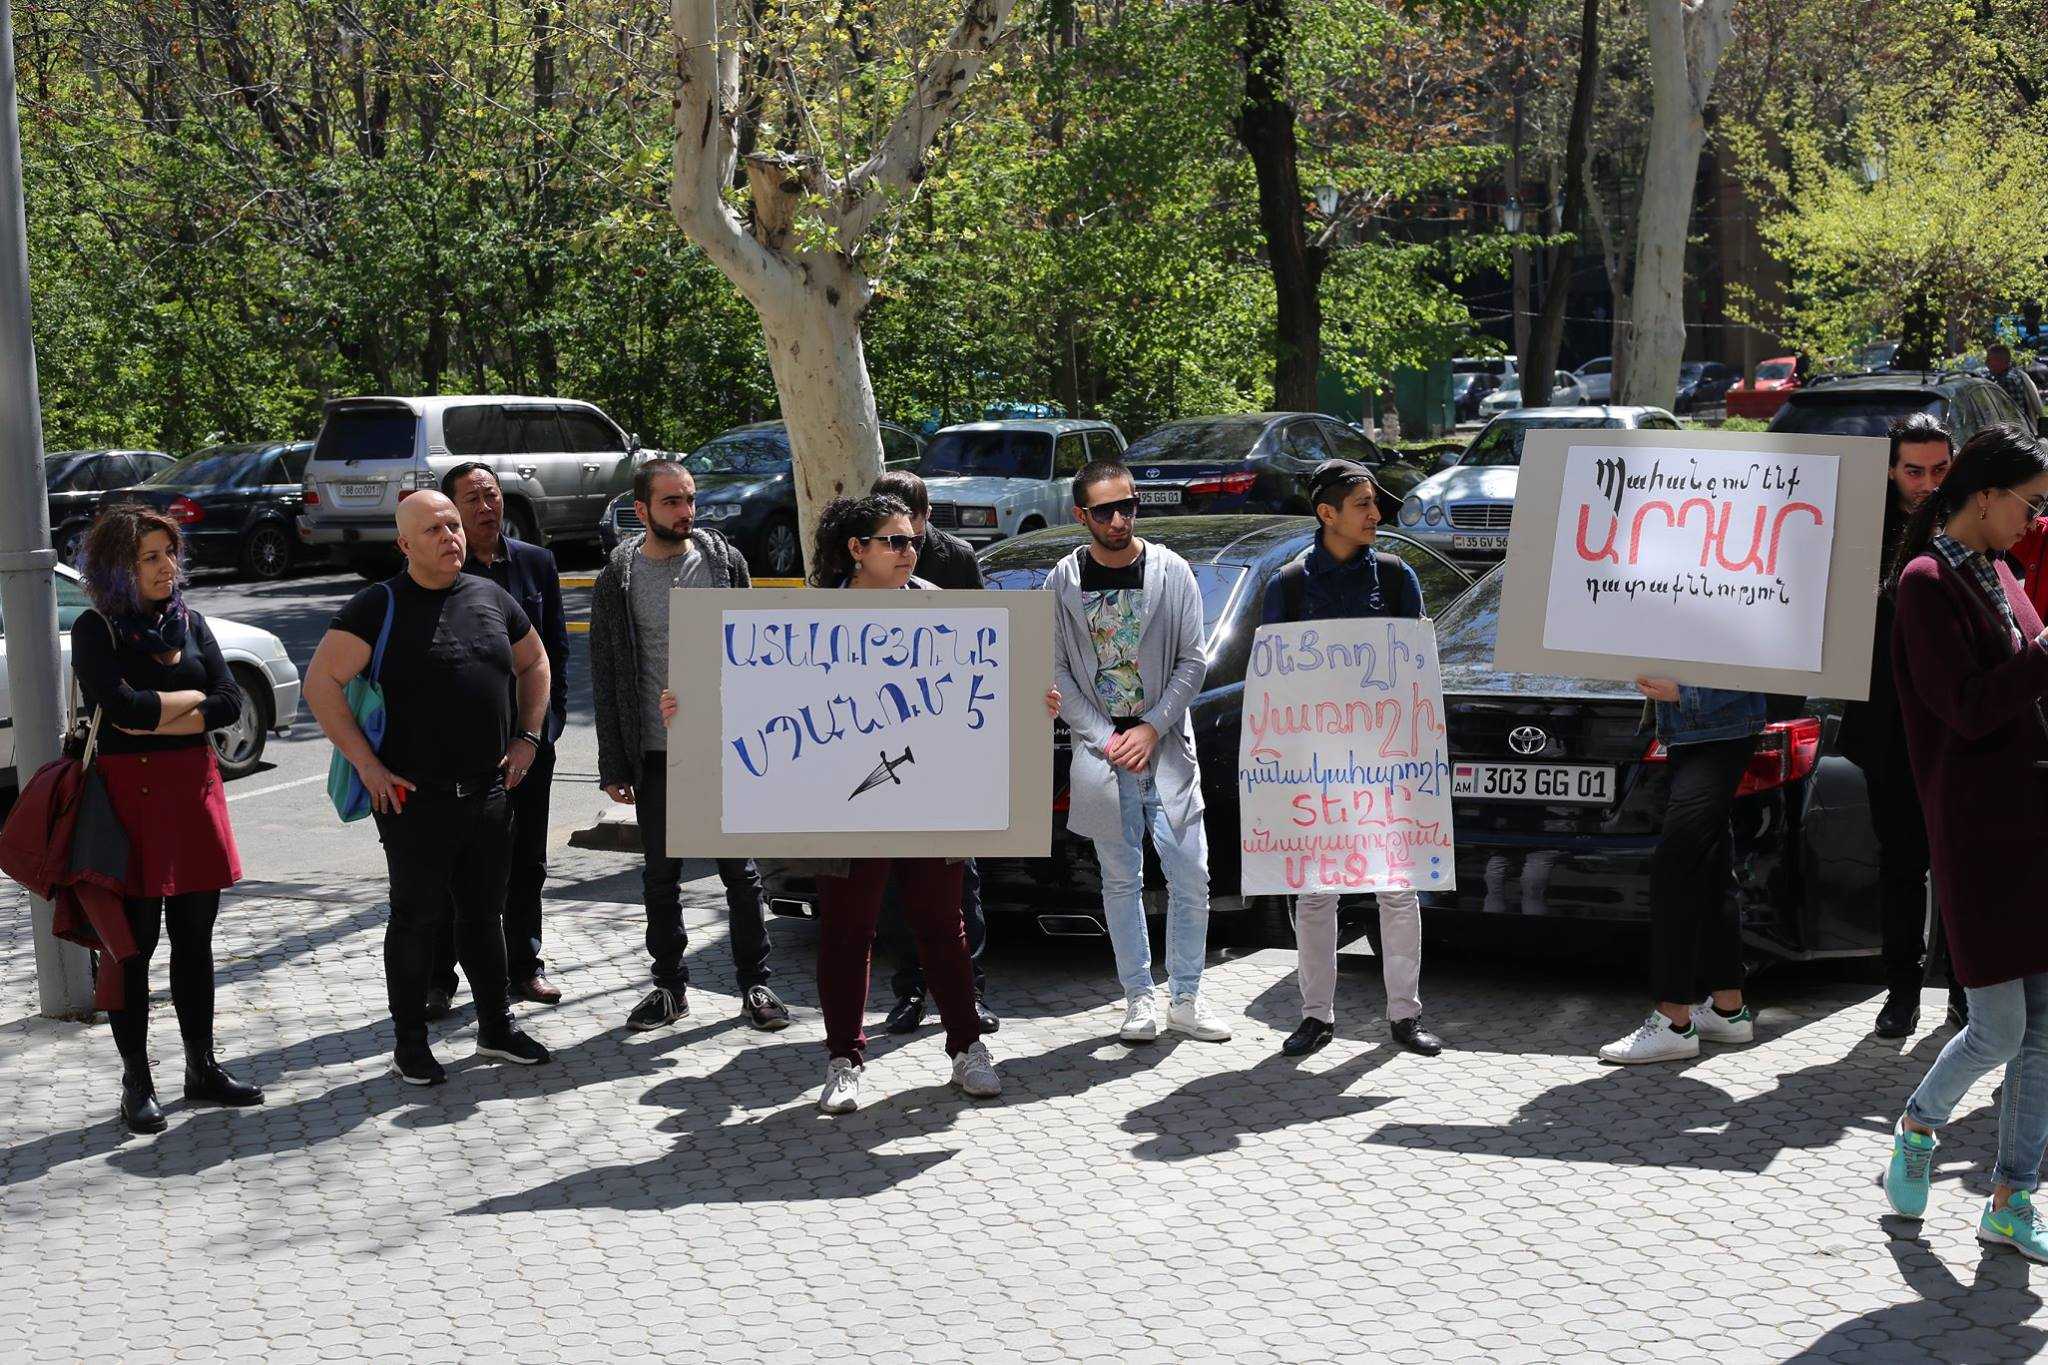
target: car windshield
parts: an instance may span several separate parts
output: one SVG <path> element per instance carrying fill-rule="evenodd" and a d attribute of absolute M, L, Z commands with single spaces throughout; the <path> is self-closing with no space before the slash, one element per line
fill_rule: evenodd
<path fill-rule="evenodd" d="M 1454 394 L 1461 396 L 1469 392 L 1478 382 L 1480 375 L 1476 372 L 1463 372 L 1452 375 L 1452 390 Z"/>
<path fill-rule="evenodd" d="M 681 462 L 693 475 L 720 474 L 768 475 L 789 472 L 792 460 L 785 433 L 779 430 L 730 432 L 712 439 Z"/>
<path fill-rule="evenodd" d="M 1899 348 L 1899 343 L 1879 343 L 1856 352 L 1853 358 L 1853 364 L 1859 368 L 1872 370 L 1889 368 Z"/>
<path fill-rule="evenodd" d="M 1621 419 L 1609 416 L 1549 417 L 1533 420 L 1496 419 L 1475 440 L 1459 461 L 1459 466 L 1519 466 L 1527 433 L 1539 429 L 1578 429 L 1615 428 L 1625 425 Z"/>
<path fill-rule="evenodd" d="M 1461 666 L 1491 668 L 1495 647 L 1503 574 L 1495 570 L 1445 608 L 1437 608 L 1436 629 L 1440 665 L 1447 668 Z"/>
<path fill-rule="evenodd" d="M 927 445 L 920 468 L 925 475 L 973 475 L 1044 480 L 1052 476 L 1053 439 L 1049 432 L 1009 429 L 940 431 Z"/>
<path fill-rule="evenodd" d="M 1761 381 L 1772 380 L 1781 380 L 1791 377 L 1795 367 L 1792 361 L 1777 361 L 1760 364 L 1757 371 L 1757 379 Z"/>
<path fill-rule="evenodd" d="M 1246 458 L 1265 430 L 1268 418 L 1257 418 L 1174 423 L 1155 430 L 1130 445 L 1124 456 L 1126 464 L 1241 460 Z"/>
<path fill-rule="evenodd" d="M 1680 365 L 1679 376 L 1682 381 L 1696 381 L 1704 374 L 1706 368 L 1704 362 L 1685 362 Z"/>
<path fill-rule="evenodd" d="M 1846 400 L 1838 398 L 1801 401 L 1797 395 L 1772 420 L 1768 429 L 1775 433 L 1841 435 L 1886 438 L 1893 422 L 1911 413 L 1924 412 L 1946 422 L 1948 414 L 1946 401 L 1938 396 L 1875 393 Z"/>
<path fill-rule="evenodd" d="M 149 485 L 163 487 L 196 488 L 236 486 L 248 482 L 261 462 L 256 458 L 266 447 L 234 446 L 212 448 L 188 456 L 146 480 Z"/>
<path fill-rule="evenodd" d="M 1233 590 L 1246 573 L 1246 566 L 1231 564 L 1195 564 L 1190 565 L 1202 597 L 1205 639 L 1212 637 Z M 1036 590 L 1042 588 L 1054 565 L 997 568 L 985 570 L 986 581 L 992 590 Z"/>

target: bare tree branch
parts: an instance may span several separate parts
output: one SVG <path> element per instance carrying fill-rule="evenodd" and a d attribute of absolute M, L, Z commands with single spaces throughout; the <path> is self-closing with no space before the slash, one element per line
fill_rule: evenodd
<path fill-rule="evenodd" d="M 732 181 L 737 153 L 736 125 L 739 96 L 740 25 L 721 18 L 719 0 L 672 0 L 671 17 L 676 43 L 678 88 L 675 103 L 675 136 L 670 205 L 678 224 L 758 307 L 758 290 L 786 269 L 777 255 L 748 234 L 722 196 Z"/>

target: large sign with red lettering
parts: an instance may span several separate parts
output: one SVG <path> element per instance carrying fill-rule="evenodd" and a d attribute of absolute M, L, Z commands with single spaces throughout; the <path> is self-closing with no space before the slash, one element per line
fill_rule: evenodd
<path fill-rule="evenodd" d="M 1450 889 L 1455 886 L 1451 813 L 1453 774 L 1449 759 L 1434 626 L 1427 620 L 1373 618 L 1264 625 L 1256 632 L 1246 673 L 1238 772 L 1243 895 Z"/>
<path fill-rule="evenodd" d="M 1856 699 L 1866 695 L 1888 451 L 1883 440 L 1664 431 L 1559 430 L 1532 432 L 1524 446 L 1494 663 L 1504 671 L 1619 678 L 1656 674 L 1693 684 Z"/>

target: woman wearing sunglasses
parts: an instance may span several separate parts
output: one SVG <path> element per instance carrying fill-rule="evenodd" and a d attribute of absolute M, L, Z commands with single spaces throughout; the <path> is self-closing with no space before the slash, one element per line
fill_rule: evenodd
<path fill-rule="evenodd" d="M 2012 1246 L 2031 1259 L 2048 1262 L 2048 1228 L 2032 1201 L 2048 1136 L 2048 923 L 2041 911 L 2048 879 L 2048 631 L 2004 558 L 2048 500 L 2048 450 L 2015 425 L 1982 431 L 1965 445 L 1944 482 L 1908 522 L 1894 585 L 1893 661 L 1912 768 L 1925 804 L 1933 876 L 1955 975 L 1968 995 L 1968 1021 L 1948 1042 L 1904 1107 L 1883 1184 L 1895 1213 L 1919 1219 L 1927 1202 L 1937 1135 L 1973 1084 L 1996 1067 L 2005 1067 L 1992 1194 L 1980 1214 L 1979 1241 Z"/>
<path fill-rule="evenodd" d="M 829 1069 L 818 1107 L 828 1113 L 849 1113 L 860 1105 L 871 952 L 884 889 L 894 870 L 931 994 L 944 1024 L 953 1084 L 974 1098 L 1000 1095 L 1001 1086 L 983 1037 L 962 913 L 962 858 L 878 858 L 804 861 L 817 882 L 819 903 L 818 995 L 825 1022 Z M 836 499 L 824 509 L 818 528 L 810 584 L 818 589 L 939 590 L 912 573 L 924 537 L 913 532 L 909 507 L 893 496 Z M 1049 691 L 1045 704 L 1056 714 L 1059 694 Z"/>

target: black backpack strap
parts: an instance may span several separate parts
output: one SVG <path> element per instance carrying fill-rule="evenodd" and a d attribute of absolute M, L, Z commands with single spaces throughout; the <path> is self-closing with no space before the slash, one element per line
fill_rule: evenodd
<path fill-rule="evenodd" d="M 1277 576 L 1282 595 L 1285 619 L 1289 621 L 1301 621 L 1305 602 L 1305 561 L 1298 559 L 1283 568 Z"/>
<path fill-rule="evenodd" d="M 1399 616 L 1420 618 L 1423 614 L 1420 599 L 1394 601 L 1393 587 L 1399 586 L 1405 596 L 1410 582 L 1410 568 L 1399 557 L 1387 552 L 1373 551 L 1376 571 L 1378 575 L 1383 597 L 1387 602 L 1391 613 Z"/>

